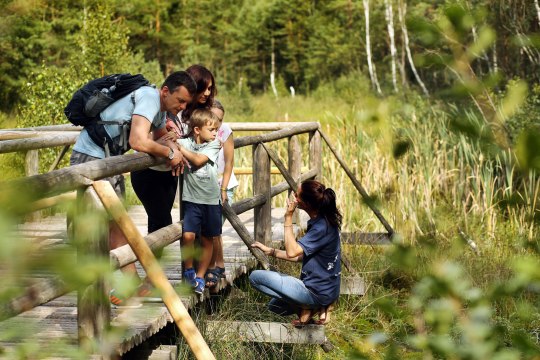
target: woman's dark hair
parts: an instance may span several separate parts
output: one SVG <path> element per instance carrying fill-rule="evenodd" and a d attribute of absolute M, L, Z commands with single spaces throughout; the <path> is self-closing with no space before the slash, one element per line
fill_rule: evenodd
<path fill-rule="evenodd" d="M 197 90 L 193 101 L 182 113 L 182 118 L 186 120 L 189 119 L 194 110 L 200 108 L 210 108 L 214 101 L 214 98 L 217 94 L 217 89 L 214 77 L 212 73 L 205 67 L 199 64 L 195 64 L 186 69 L 186 72 L 192 77 L 195 82 L 197 86 Z M 198 98 L 202 92 L 204 92 L 210 83 L 212 83 L 211 88 L 211 92 L 205 104 L 198 104 Z"/>
<path fill-rule="evenodd" d="M 336 197 L 335 193 L 331 188 L 327 188 L 320 182 L 313 180 L 308 180 L 301 183 L 301 187 L 300 198 L 310 209 L 315 210 L 322 216 L 332 225 L 341 229 L 342 219 L 342 215 L 336 205 Z"/>

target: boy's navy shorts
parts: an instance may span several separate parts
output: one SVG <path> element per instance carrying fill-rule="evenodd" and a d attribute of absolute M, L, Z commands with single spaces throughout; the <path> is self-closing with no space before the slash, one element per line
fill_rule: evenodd
<path fill-rule="evenodd" d="M 222 229 L 222 209 L 221 205 L 214 205 L 200 204 L 184 201 L 184 209 L 183 232 L 201 233 L 202 236 L 208 237 L 212 237 L 221 235 Z"/>

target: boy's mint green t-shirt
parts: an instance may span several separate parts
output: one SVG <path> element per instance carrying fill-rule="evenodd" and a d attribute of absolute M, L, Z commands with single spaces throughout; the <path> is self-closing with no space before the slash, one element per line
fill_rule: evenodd
<path fill-rule="evenodd" d="M 214 205 L 219 205 L 221 200 L 220 195 L 220 189 L 218 181 L 218 168 L 217 161 L 221 144 L 217 139 L 211 142 L 206 142 L 202 144 L 196 144 L 193 137 L 176 140 L 184 147 L 191 152 L 202 154 L 208 157 L 208 163 L 196 169 L 192 164 L 190 169 L 187 165 L 184 168 L 184 180 L 183 185 L 182 200 L 199 204 Z"/>

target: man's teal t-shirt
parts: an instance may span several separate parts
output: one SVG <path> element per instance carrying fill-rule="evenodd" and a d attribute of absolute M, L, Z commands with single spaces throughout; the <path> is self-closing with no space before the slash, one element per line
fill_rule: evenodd
<path fill-rule="evenodd" d="M 153 87 L 145 86 L 134 91 L 135 95 L 135 105 L 131 98 L 131 93 L 113 103 L 100 113 L 101 120 L 105 121 L 130 122 L 133 114 L 142 116 L 151 122 L 151 130 L 165 127 L 166 116 L 166 112 L 159 111 L 161 107 L 160 102 L 159 91 Z M 101 147 L 94 143 L 84 128 L 80 134 L 73 148 L 73 150 L 98 158 L 105 158 L 105 152 Z M 116 137 L 120 136 L 120 126 L 114 125 L 104 125 L 106 131 L 113 140 Z"/>
<path fill-rule="evenodd" d="M 220 189 L 218 181 L 218 170 L 217 161 L 221 144 L 217 139 L 211 142 L 206 142 L 202 144 L 196 144 L 193 137 L 177 140 L 183 147 L 192 152 L 202 154 L 208 157 L 208 163 L 196 169 L 193 165 L 184 168 L 184 179 L 182 197 L 182 201 L 188 201 L 193 203 L 211 205 L 220 205 Z"/>

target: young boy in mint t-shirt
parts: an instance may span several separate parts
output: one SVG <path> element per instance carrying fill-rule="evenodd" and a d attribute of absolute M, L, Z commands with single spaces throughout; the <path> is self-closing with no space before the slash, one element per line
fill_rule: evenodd
<path fill-rule="evenodd" d="M 211 110 L 199 109 L 194 111 L 190 119 L 193 134 L 187 138 L 177 140 L 183 156 L 190 164 L 184 168 L 184 177 L 182 199 L 184 210 L 182 247 L 186 254 L 193 254 L 194 242 L 197 233 L 201 232 L 202 253 L 197 270 L 193 269 L 193 260 L 192 256 L 183 258 L 185 268 L 182 277 L 193 286 L 196 293 L 202 294 L 205 287 L 205 281 L 204 277 L 212 257 L 214 240 L 221 235 L 221 218 L 220 189 L 218 181 L 218 168 L 217 161 L 221 144 L 216 138 L 219 125 L 219 119 Z"/>

